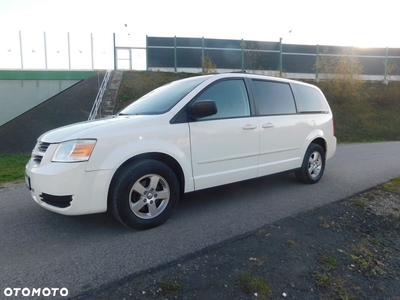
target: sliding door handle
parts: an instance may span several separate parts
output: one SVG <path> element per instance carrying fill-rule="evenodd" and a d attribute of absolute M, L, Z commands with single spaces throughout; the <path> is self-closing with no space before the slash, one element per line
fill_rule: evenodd
<path fill-rule="evenodd" d="M 274 124 L 269 122 L 267 123 L 262 125 L 262 128 L 270 128 L 274 127 Z"/>

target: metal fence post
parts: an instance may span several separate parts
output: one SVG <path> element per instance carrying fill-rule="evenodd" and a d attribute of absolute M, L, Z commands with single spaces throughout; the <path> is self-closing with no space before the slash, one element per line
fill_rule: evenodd
<path fill-rule="evenodd" d="M 132 70 L 132 49 L 129 49 L 129 69 Z"/>
<path fill-rule="evenodd" d="M 202 73 L 204 73 L 204 61 L 205 59 L 204 54 L 205 56 L 204 49 L 204 37 L 202 37 L 202 60 L 201 58 L 202 66 Z"/>
<path fill-rule="evenodd" d="M 113 34 L 113 40 L 114 56 L 114 70 L 118 69 L 117 68 L 117 56 L 116 41 L 116 37 L 114 32 Z"/>
<path fill-rule="evenodd" d="M 92 70 L 94 70 L 94 55 L 93 40 L 93 35 L 91 32 L 90 36 L 91 42 L 91 62 Z"/>
<path fill-rule="evenodd" d="M 319 46 L 317 43 L 316 48 L 316 81 L 318 84 L 319 80 L 319 72 L 318 68 L 319 56 Z"/>
<path fill-rule="evenodd" d="M 46 36 L 46 32 L 44 32 L 44 48 L 45 64 L 45 70 L 49 69 L 48 68 L 47 61 L 47 49 Z"/>
<path fill-rule="evenodd" d="M 24 68 L 23 63 L 23 59 L 22 46 L 22 42 L 21 31 L 19 31 L 19 35 L 20 49 L 20 55 L 21 67 L 22 71 Z"/>
<path fill-rule="evenodd" d="M 176 36 L 174 36 L 174 68 L 176 74 L 177 71 L 177 47 Z"/>
<path fill-rule="evenodd" d="M 386 53 L 384 67 L 384 83 L 388 82 L 387 81 L 387 74 L 388 58 L 388 47 L 386 47 Z"/>
<path fill-rule="evenodd" d="M 148 44 L 148 35 L 146 35 L 146 69 L 148 72 L 148 61 L 149 57 Z"/>
<path fill-rule="evenodd" d="M 244 61 L 244 40 L 242 39 L 241 45 L 242 63 L 242 71 L 244 71 L 245 62 Z"/>
<path fill-rule="evenodd" d="M 282 77 L 282 38 L 280 38 L 279 45 L 279 67 L 280 77 Z"/>
<path fill-rule="evenodd" d="M 70 48 L 70 36 L 68 31 L 67 35 L 68 45 L 68 60 L 69 70 L 71 70 L 71 63 Z"/>
<path fill-rule="evenodd" d="M 354 46 L 352 46 L 351 49 L 351 76 L 353 79 L 354 69 L 353 65 L 354 57 Z"/>

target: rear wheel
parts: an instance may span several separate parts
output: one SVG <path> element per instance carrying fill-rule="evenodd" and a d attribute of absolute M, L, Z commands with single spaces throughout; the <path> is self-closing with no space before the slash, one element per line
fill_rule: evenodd
<path fill-rule="evenodd" d="M 301 169 L 295 173 L 297 178 L 300 182 L 305 183 L 313 184 L 318 182 L 321 178 L 324 172 L 325 166 L 325 153 L 322 147 L 317 144 L 312 143 L 307 150 L 305 155 Z"/>
<path fill-rule="evenodd" d="M 111 209 L 114 215 L 120 222 L 128 227 L 136 229 L 147 229 L 158 226 L 165 222 L 172 214 L 179 200 L 179 186 L 178 181 L 173 171 L 166 165 L 158 161 L 152 160 L 143 160 L 129 165 L 119 173 L 118 177 L 113 181 L 111 189 Z"/>

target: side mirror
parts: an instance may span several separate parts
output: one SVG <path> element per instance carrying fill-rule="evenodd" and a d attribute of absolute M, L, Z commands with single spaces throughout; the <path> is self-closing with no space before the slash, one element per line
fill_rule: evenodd
<path fill-rule="evenodd" d="M 211 116 L 216 114 L 218 110 L 215 101 L 211 100 L 199 100 L 201 101 L 197 101 L 188 107 L 187 111 L 188 113 L 188 117 L 195 120 L 201 118 Z"/>

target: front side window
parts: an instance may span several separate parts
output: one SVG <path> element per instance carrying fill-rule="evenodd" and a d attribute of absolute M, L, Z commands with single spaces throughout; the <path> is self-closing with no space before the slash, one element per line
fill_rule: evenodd
<path fill-rule="evenodd" d="M 243 117 L 250 116 L 250 112 L 249 101 L 246 87 L 244 81 L 241 79 L 231 79 L 218 82 L 214 84 L 201 93 L 196 99 L 196 101 L 203 100 L 212 100 L 216 102 L 217 108 L 217 114 L 199 119 L 200 120 L 221 119 L 228 118 Z"/>
<path fill-rule="evenodd" d="M 259 80 L 253 80 L 253 86 L 255 93 L 256 99 L 258 106 L 260 115 L 273 115 L 292 114 L 296 113 L 296 108 L 292 91 L 289 84 L 285 83 L 276 82 Z"/>

